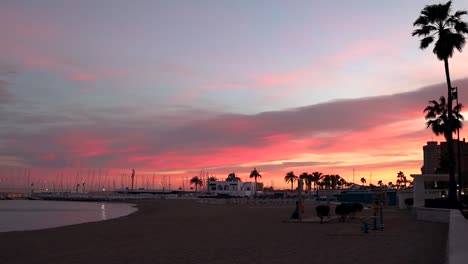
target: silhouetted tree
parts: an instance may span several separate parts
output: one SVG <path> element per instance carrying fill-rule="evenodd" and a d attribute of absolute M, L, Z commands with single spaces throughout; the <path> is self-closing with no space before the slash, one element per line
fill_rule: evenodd
<path fill-rule="evenodd" d="M 306 173 L 308 172 L 304 172 L 298 177 L 303 180 L 309 194 L 309 197 L 311 197 L 311 192 L 312 178 L 311 174 Z"/>
<path fill-rule="evenodd" d="M 430 127 L 435 135 L 443 135 L 447 141 L 453 132 L 454 134 L 458 129 L 462 128 L 463 124 L 462 120 L 464 119 L 460 113 L 463 105 L 459 103 L 453 107 L 452 114 L 452 124 L 449 131 L 448 124 L 448 106 L 445 97 L 441 95 L 439 101 L 433 100 L 429 101 L 430 105 L 426 106 L 424 110 L 425 116 L 427 128 Z"/>
<path fill-rule="evenodd" d="M 208 179 L 208 181 L 217 181 L 218 179 L 214 176 L 210 176 Z"/>
<path fill-rule="evenodd" d="M 442 4 L 438 4 L 428 5 L 422 10 L 420 15 L 412 25 L 418 28 L 414 30 L 412 34 L 414 36 L 423 37 L 420 41 L 420 48 L 425 49 L 435 41 L 433 52 L 439 60 L 443 60 L 444 64 L 447 86 L 447 92 L 448 108 L 447 112 L 448 118 L 446 129 L 449 159 L 449 201 L 456 202 L 456 189 L 453 142 L 452 132 L 452 89 L 450 76 L 448 59 L 452 57 L 455 49 L 461 52 L 466 42 L 465 34 L 468 34 L 468 24 L 460 18 L 468 13 L 465 11 L 457 11 L 451 15 L 451 7 L 452 1 Z"/>
<path fill-rule="evenodd" d="M 311 173 L 312 177 L 312 180 L 314 184 L 314 186 L 317 190 L 317 186 L 322 179 L 323 178 L 323 174 L 320 172 L 316 172 L 318 171 Z"/>
<path fill-rule="evenodd" d="M 336 189 L 336 188 L 338 185 L 339 179 L 342 178 L 338 175 L 330 175 L 330 185 L 332 189 Z"/>
<path fill-rule="evenodd" d="M 250 178 L 254 178 L 255 180 L 255 192 L 254 196 L 256 196 L 257 184 L 257 178 L 261 178 L 262 177 L 260 173 L 258 172 L 256 168 L 255 168 L 251 171 L 250 176 Z"/>
<path fill-rule="evenodd" d="M 398 189 L 405 188 L 406 188 L 406 186 L 407 182 L 408 182 L 406 177 L 402 171 L 399 171 L 397 174 L 397 179 L 396 184 L 397 182 L 397 187 Z"/>
<path fill-rule="evenodd" d="M 342 178 L 340 178 L 337 183 L 340 188 L 341 188 L 345 187 L 347 183 L 346 180 L 345 180 Z"/>
<path fill-rule="evenodd" d="M 226 181 L 240 181 L 242 180 L 238 177 L 236 175 L 233 171 L 232 173 L 228 174 L 228 178 L 227 176 Z"/>
<path fill-rule="evenodd" d="M 360 180 L 363 185 L 365 185 L 366 181 L 366 180 L 363 176 Z"/>
<path fill-rule="evenodd" d="M 294 181 L 297 181 L 298 177 L 295 175 L 293 171 L 289 171 L 291 172 L 288 172 L 284 178 L 285 182 L 290 183 L 291 183 L 291 191 L 293 191 L 293 185 Z"/>
<path fill-rule="evenodd" d="M 330 175 L 324 175 L 322 179 L 323 187 L 324 185 L 325 189 L 330 189 L 331 183 L 331 179 Z"/>
<path fill-rule="evenodd" d="M 197 176 L 195 176 L 191 178 L 190 181 L 191 186 L 192 184 L 195 185 L 195 190 L 198 191 L 198 186 L 202 186 L 203 184 L 203 183 L 202 179 Z"/>

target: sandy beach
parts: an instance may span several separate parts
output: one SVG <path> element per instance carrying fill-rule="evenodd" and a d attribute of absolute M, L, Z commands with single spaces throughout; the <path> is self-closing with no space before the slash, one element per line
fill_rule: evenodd
<path fill-rule="evenodd" d="M 175 263 L 372 263 L 445 263 L 447 232 L 448 225 L 415 221 L 409 210 L 385 209 L 384 214 L 385 229 L 381 231 L 372 231 L 368 234 L 361 233 L 359 221 L 319 223 L 283 223 L 293 212 L 293 204 L 264 204 L 260 205 L 250 204 L 237 205 L 233 204 L 214 204 L 198 203 L 193 200 L 156 200 L 137 202 L 139 211 L 131 215 L 112 220 L 33 231 L 0 233 L 0 263 Z M 315 217 L 313 204 L 307 204 L 305 210 L 305 218 Z"/>

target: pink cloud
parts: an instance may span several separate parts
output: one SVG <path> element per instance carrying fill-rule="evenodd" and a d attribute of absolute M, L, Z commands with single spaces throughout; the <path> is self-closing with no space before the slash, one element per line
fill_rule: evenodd
<path fill-rule="evenodd" d="M 82 73 L 76 73 L 78 74 L 73 74 L 68 76 L 68 80 L 69 79 L 73 81 L 88 82 L 97 80 L 97 78 L 96 76 L 92 74 Z"/>
<path fill-rule="evenodd" d="M 95 75 L 83 73 L 77 73 L 79 74 L 75 74 L 67 76 L 67 78 L 71 80 L 85 82 L 92 81 L 96 81 L 97 79 L 97 77 Z"/>
<path fill-rule="evenodd" d="M 372 170 L 375 174 L 391 178 L 393 171 L 405 166 L 413 172 L 418 172 L 422 160 L 421 147 L 432 138 L 430 131 L 425 129 L 422 111 L 428 100 L 436 98 L 445 92 L 445 83 L 414 91 L 391 95 L 338 101 L 252 115 L 231 114 L 217 115 L 193 111 L 185 114 L 168 116 L 162 118 L 148 117 L 132 119 L 113 113 L 90 110 L 95 114 L 79 113 L 86 116 L 88 124 L 56 126 L 59 117 L 29 116 L 12 116 L 12 120 L 36 124 L 42 133 L 28 134 L 6 134 L 5 150 L 31 166 L 48 166 L 52 167 L 67 166 L 127 168 L 132 167 L 160 171 L 192 171 L 206 168 L 221 173 L 227 169 L 245 170 L 245 164 L 266 164 L 263 170 L 278 181 L 287 170 L 321 170 L 332 173 L 348 173 L 353 167 Z M 462 86 L 468 85 L 468 79 L 453 81 Z M 54 124 L 53 129 L 43 128 L 49 122 Z M 468 100 L 468 94 L 461 94 L 461 100 Z M 67 114 L 67 124 L 71 123 Z M 53 160 L 51 153 L 57 154 Z"/>

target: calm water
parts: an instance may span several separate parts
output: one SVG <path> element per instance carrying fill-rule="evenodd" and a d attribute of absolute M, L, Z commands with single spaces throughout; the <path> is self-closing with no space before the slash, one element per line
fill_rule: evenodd
<path fill-rule="evenodd" d="M 91 202 L 76 202 L 54 201 L 11 200 L 0 200 L 0 232 L 43 229 L 48 228 L 89 222 L 100 221 L 127 215 L 137 210 L 133 204 L 117 203 Z"/>

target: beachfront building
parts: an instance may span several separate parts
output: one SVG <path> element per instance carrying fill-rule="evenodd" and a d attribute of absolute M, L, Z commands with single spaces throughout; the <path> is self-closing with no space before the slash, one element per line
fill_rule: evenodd
<path fill-rule="evenodd" d="M 405 192 L 399 193 L 399 204 L 400 208 L 405 208 L 404 199 L 409 198 L 411 194 L 413 198 L 413 205 L 417 207 L 423 207 L 426 199 L 432 199 L 441 198 L 445 190 L 431 188 L 438 183 L 448 182 L 449 178 L 448 174 L 412 174 L 409 176 L 413 177 L 413 188 L 412 193 Z"/>
<path fill-rule="evenodd" d="M 246 197 L 250 197 L 254 196 L 256 189 L 255 182 L 228 181 L 208 181 L 208 191 L 213 194 L 231 196 Z"/>
<path fill-rule="evenodd" d="M 439 144 L 435 141 L 429 141 L 426 146 L 423 146 L 424 160 L 424 164 L 421 171 L 423 175 L 430 174 L 444 174 L 448 173 L 448 147 L 447 142 L 442 142 Z M 466 188 L 468 180 L 468 143 L 463 139 L 462 141 L 454 140 L 455 168 L 455 173 L 462 175 L 462 185 Z M 460 166 L 458 166 L 458 154 L 460 148 Z M 460 184 L 458 178 L 456 176 L 457 184 Z"/>
<path fill-rule="evenodd" d="M 422 174 L 410 174 L 414 179 L 412 192 L 405 191 L 399 192 L 399 201 L 400 207 L 404 207 L 404 199 L 413 196 L 414 206 L 424 206 L 424 199 L 430 199 L 439 198 L 446 194 L 446 190 L 448 186 L 449 177 L 448 172 L 448 147 L 447 142 L 442 142 L 440 143 L 433 141 L 429 141 L 426 146 L 423 146 L 424 158 L 424 164 L 421 170 Z M 458 184 L 460 184 L 458 174 L 461 173 L 462 179 L 462 186 L 465 186 L 468 181 L 468 144 L 463 138 L 463 141 L 454 140 L 455 164 L 455 178 Z M 460 159 L 458 159 L 458 153 L 460 153 Z"/>

